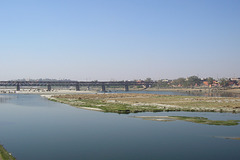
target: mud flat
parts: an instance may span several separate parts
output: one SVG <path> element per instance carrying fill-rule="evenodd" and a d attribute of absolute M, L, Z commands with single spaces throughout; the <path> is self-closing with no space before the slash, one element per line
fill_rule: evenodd
<path fill-rule="evenodd" d="M 95 108 L 100 110 L 99 111 L 107 112 L 122 113 L 152 112 L 173 111 L 178 111 L 201 112 L 223 112 L 240 113 L 240 98 L 222 97 L 208 97 L 186 96 L 165 95 L 151 94 L 133 94 L 135 93 L 125 94 L 116 93 L 114 94 L 79 94 L 57 95 L 49 97 L 47 99 L 54 101 L 71 105 L 77 107 L 91 108 L 91 109 Z"/>

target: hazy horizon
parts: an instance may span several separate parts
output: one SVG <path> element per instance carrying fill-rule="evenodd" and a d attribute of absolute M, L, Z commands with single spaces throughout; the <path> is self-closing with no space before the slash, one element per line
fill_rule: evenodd
<path fill-rule="evenodd" d="M 45 0 L 39 1 L 24 0 L 0 1 L 1 34 L 0 49 L 1 62 L 0 67 L 0 80 L 8 80 L 25 78 L 36 79 L 41 78 L 83 80 L 122 80 L 145 79 L 149 77 L 155 80 L 162 79 L 173 79 L 192 76 L 221 78 L 240 77 L 239 63 L 240 57 L 240 0 L 204 0 L 200 1 L 194 0 L 170 0 L 166 1 L 156 0 L 125 0 L 117 1 L 105 0 L 101 1 L 95 0 L 84 1 L 76 0 L 53 0 L 49 1 Z"/>

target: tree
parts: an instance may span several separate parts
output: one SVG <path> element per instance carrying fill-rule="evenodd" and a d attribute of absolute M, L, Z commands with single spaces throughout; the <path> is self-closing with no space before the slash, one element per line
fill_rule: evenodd
<path fill-rule="evenodd" d="M 163 87 L 169 87 L 169 86 L 168 82 L 163 82 L 162 80 L 158 80 L 157 83 L 158 88 Z"/>
<path fill-rule="evenodd" d="M 195 76 L 190 76 L 188 79 L 188 84 L 189 86 L 193 86 L 197 84 L 198 85 L 202 84 L 201 83 L 201 79 L 199 77 Z"/>
<path fill-rule="evenodd" d="M 179 78 L 174 80 L 173 79 L 173 83 L 174 85 L 178 85 L 185 86 L 186 84 L 186 79 L 184 78 Z"/>
<path fill-rule="evenodd" d="M 221 78 L 220 81 L 219 81 L 221 86 L 226 87 L 229 85 L 229 80 L 225 78 Z"/>
<path fill-rule="evenodd" d="M 145 81 L 146 82 L 152 82 L 154 81 L 150 78 L 146 78 Z"/>
<path fill-rule="evenodd" d="M 212 77 L 208 77 L 210 78 L 207 78 L 208 85 L 212 85 L 214 80 Z"/>

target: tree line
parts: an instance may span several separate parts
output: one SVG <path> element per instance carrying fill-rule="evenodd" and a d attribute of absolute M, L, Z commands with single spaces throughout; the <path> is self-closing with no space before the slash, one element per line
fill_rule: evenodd
<path fill-rule="evenodd" d="M 201 86 L 205 85 L 206 86 L 216 86 L 227 87 L 232 85 L 236 85 L 239 86 L 240 84 L 240 80 L 233 80 L 229 78 L 222 78 L 217 80 L 211 77 L 210 77 L 203 79 L 202 79 L 197 76 L 191 76 L 187 78 L 185 78 L 181 77 L 173 80 L 160 80 L 154 81 L 150 78 L 146 78 L 145 81 L 150 82 L 156 82 L 153 87 L 188 87 Z"/>

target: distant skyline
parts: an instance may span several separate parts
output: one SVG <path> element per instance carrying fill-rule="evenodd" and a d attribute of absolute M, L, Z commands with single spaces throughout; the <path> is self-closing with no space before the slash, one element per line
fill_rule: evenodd
<path fill-rule="evenodd" d="M 8 80 L 25 78 L 36 79 L 41 78 L 83 80 L 127 80 L 151 78 L 155 80 L 160 79 L 173 79 L 192 76 L 221 78 L 226 77 L 240 77 L 239 63 L 240 59 L 240 0 L 121 0 L 90 0 L 86 1 L 76 0 L 43 0 L 39 1 L 29 0 L 12 0 L 10 1 L 0 1 L 0 80 Z"/>

